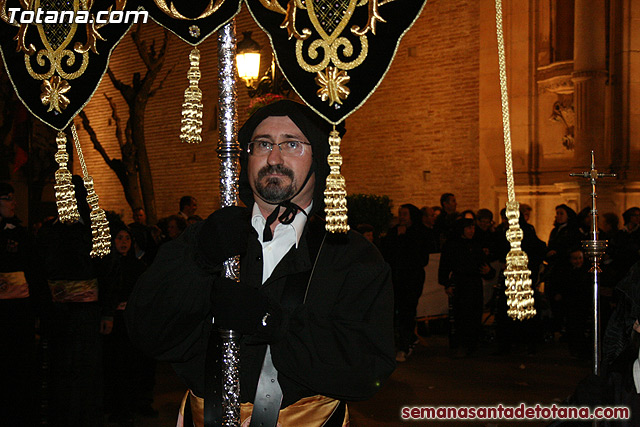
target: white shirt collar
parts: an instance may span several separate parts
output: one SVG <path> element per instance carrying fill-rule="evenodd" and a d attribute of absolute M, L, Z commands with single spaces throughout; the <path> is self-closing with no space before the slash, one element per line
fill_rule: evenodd
<path fill-rule="evenodd" d="M 313 204 L 313 200 L 308 207 L 304 209 L 304 213 L 300 211 L 296 215 L 292 223 L 286 224 L 278 223 L 274 231 L 274 237 L 282 231 L 294 229 L 295 235 L 295 244 L 297 248 L 307 220 L 307 217 L 311 211 Z M 263 244 L 263 233 L 266 221 L 256 202 L 254 204 L 252 211 L 252 225 L 257 232 L 260 243 Z"/>

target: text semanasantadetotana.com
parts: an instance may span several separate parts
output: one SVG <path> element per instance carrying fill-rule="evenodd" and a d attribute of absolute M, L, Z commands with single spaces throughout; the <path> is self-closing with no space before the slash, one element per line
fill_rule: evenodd
<path fill-rule="evenodd" d="M 401 419 L 405 420 L 438 419 L 446 420 L 457 419 L 497 419 L 530 420 L 546 419 L 551 420 L 569 419 L 582 420 L 599 420 L 628 419 L 631 411 L 626 407 L 596 407 L 592 409 L 588 407 L 569 407 L 553 405 L 545 406 L 538 404 L 534 406 L 527 406 L 523 403 L 518 406 L 505 406 L 501 404 L 494 406 L 459 407 L 441 406 L 437 407 L 421 406 L 406 406 L 401 408 Z"/>

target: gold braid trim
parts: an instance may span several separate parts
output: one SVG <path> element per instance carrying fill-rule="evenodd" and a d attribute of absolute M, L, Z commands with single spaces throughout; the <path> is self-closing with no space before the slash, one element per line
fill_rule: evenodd
<path fill-rule="evenodd" d="M 345 178 L 341 175 L 340 170 L 342 163 L 342 157 L 340 154 L 340 145 L 341 139 L 338 132 L 334 128 L 329 137 L 330 153 L 328 156 L 328 163 L 330 167 L 330 173 L 326 180 L 325 196 L 326 230 L 332 233 L 346 233 L 349 229 L 347 213 L 346 191 Z"/>
<path fill-rule="evenodd" d="M 92 232 L 92 240 L 93 246 L 89 256 L 94 257 L 104 257 L 110 253 L 111 239 L 109 224 L 106 218 L 105 211 L 99 207 L 99 199 L 94 189 L 94 182 L 92 177 L 88 175 L 88 171 L 86 165 L 75 126 L 72 124 L 71 129 L 74 140 L 79 161 L 82 168 L 84 185 L 87 191 L 87 201 L 91 209 L 90 216 Z"/>
<path fill-rule="evenodd" d="M 61 131 L 57 133 L 56 142 L 58 150 L 54 157 L 60 168 L 55 173 L 55 179 L 56 183 L 54 186 L 58 213 L 60 221 L 64 223 L 70 223 L 78 221 L 80 218 L 75 198 L 75 191 L 72 182 L 72 175 L 67 166 L 70 157 L 66 151 L 66 145 L 67 141 L 64 132 Z"/>
<path fill-rule="evenodd" d="M 199 66 L 200 62 L 200 54 L 198 49 L 194 47 L 189 55 L 190 65 L 188 72 L 189 87 L 185 90 L 184 97 L 184 102 L 182 106 L 181 134 L 180 138 L 182 142 L 193 143 L 200 143 L 202 140 L 201 136 L 202 128 L 203 107 L 202 100 L 202 93 L 198 85 L 201 75 Z"/>
<path fill-rule="evenodd" d="M 503 124 L 508 201 L 506 205 L 506 212 L 509 223 L 509 229 L 506 234 L 507 238 L 511 245 L 511 249 L 506 258 L 505 283 L 506 287 L 505 292 L 508 298 L 508 315 L 514 319 L 523 320 L 535 316 L 534 300 L 527 255 L 521 248 L 523 233 L 519 225 L 519 206 L 515 197 L 515 187 L 513 170 L 512 149 L 509 119 L 510 118 L 507 88 L 506 64 L 502 23 L 502 5 L 501 0 L 496 0 L 496 24 L 499 64 L 499 72 L 501 92 Z"/>

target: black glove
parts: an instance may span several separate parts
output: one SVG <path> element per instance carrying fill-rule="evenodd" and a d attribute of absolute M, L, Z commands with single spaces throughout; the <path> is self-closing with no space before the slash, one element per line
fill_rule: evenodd
<path fill-rule="evenodd" d="M 264 319 L 265 323 L 271 315 L 267 315 L 269 308 L 269 301 L 265 295 L 258 289 L 252 287 L 241 282 L 236 282 L 227 278 L 222 277 L 215 280 L 213 291 L 211 295 L 213 311 L 213 315 L 216 326 L 223 329 L 230 329 L 245 334 L 254 334 L 262 325 Z"/>
<path fill-rule="evenodd" d="M 251 225 L 250 210 L 244 207 L 232 206 L 220 209 L 212 213 L 205 222 L 200 233 L 198 244 L 199 250 L 203 257 L 213 265 L 217 265 L 234 256 L 238 255 L 243 256 L 246 252 L 250 234 L 255 234 L 255 231 Z"/>

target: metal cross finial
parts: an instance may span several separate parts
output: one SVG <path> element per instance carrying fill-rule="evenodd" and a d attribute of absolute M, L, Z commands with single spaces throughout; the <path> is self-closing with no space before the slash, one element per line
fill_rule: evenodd
<path fill-rule="evenodd" d="M 583 177 L 589 179 L 591 183 L 592 189 L 591 195 L 592 201 L 592 207 L 591 211 L 593 220 L 592 223 L 592 240 L 595 241 L 598 239 L 597 214 L 596 203 L 597 194 L 596 190 L 596 186 L 598 178 L 611 177 L 616 177 L 616 174 L 611 174 L 599 173 L 595 168 L 595 162 L 594 151 L 591 151 L 591 170 L 580 173 L 571 173 L 570 176 L 575 177 Z"/>
<path fill-rule="evenodd" d="M 615 177 L 617 174 L 611 174 L 599 173 L 595 168 L 594 152 L 591 150 L 591 170 L 580 173 L 572 173 L 569 175 L 587 178 L 590 180 L 592 189 L 591 193 L 592 205 L 591 209 L 592 221 L 591 240 L 586 240 L 582 241 L 582 245 L 586 253 L 592 262 L 592 266 L 590 270 L 593 274 L 593 292 L 594 334 L 593 351 L 594 349 L 593 370 L 595 375 L 600 375 L 600 335 L 599 330 L 600 326 L 599 317 L 599 285 L 600 261 L 605 252 L 607 245 L 607 240 L 598 240 L 598 232 L 596 200 L 597 198 L 596 185 L 599 178 L 610 177 Z"/>

